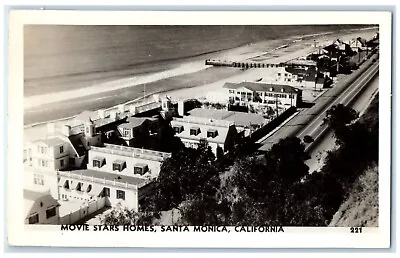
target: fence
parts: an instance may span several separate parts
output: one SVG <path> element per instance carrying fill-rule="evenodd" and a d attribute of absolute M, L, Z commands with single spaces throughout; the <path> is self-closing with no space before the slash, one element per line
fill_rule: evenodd
<path fill-rule="evenodd" d="M 264 126 L 259 129 L 252 134 L 250 136 L 251 142 L 255 142 L 272 131 L 287 119 L 293 114 L 296 112 L 296 107 L 292 106 L 279 115 L 279 116 L 268 123 Z"/>
<path fill-rule="evenodd" d="M 83 219 L 84 218 L 89 216 L 95 212 L 101 209 L 105 206 L 105 198 L 97 198 L 99 199 L 90 202 L 86 204 L 84 204 L 78 209 L 69 213 L 62 217 L 60 217 L 60 224 L 68 225 L 76 222 Z"/>

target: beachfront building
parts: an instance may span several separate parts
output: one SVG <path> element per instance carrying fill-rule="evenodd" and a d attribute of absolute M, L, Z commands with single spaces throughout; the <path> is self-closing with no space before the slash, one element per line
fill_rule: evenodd
<path fill-rule="evenodd" d="M 217 158 L 219 157 L 228 151 L 240 137 L 236 129 L 234 121 L 219 120 L 199 117 L 185 116 L 181 118 L 173 118 L 171 125 L 175 132 L 175 136 L 179 137 L 183 144 L 188 148 L 198 148 L 199 143 L 203 140 L 207 141 L 209 146 Z"/>
<path fill-rule="evenodd" d="M 289 66 L 290 67 L 285 67 L 278 71 L 277 76 L 275 80 L 275 83 L 283 85 L 288 85 L 293 87 L 309 89 L 317 90 L 321 90 L 324 86 L 325 82 L 325 74 L 319 72 L 316 68 L 312 66 L 310 67 L 300 68 Z"/>
<path fill-rule="evenodd" d="M 40 192 L 24 189 L 23 194 L 24 202 L 25 220 L 25 224 L 50 224 L 55 225 L 59 224 L 59 207 L 60 205 L 56 199 L 52 197 L 50 193 L 45 191 L 46 192 Z"/>
<path fill-rule="evenodd" d="M 148 141 L 150 136 L 156 135 L 158 128 L 158 118 L 140 117 L 128 117 L 125 123 L 119 124 L 117 128 L 121 137 L 125 142 L 127 146 L 134 147 L 141 147 Z"/>
<path fill-rule="evenodd" d="M 191 117 L 206 118 L 206 119 L 215 120 L 233 121 L 237 130 L 238 134 L 245 136 L 243 137 L 248 137 L 268 123 L 268 120 L 261 115 L 253 113 L 249 113 L 239 112 L 224 110 L 210 109 L 200 108 L 196 108 L 188 112 Z"/>
<path fill-rule="evenodd" d="M 161 164 L 167 158 L 171 157 L 170 153 L 159 152 L 155 151 L 108 144 L 103 147 L 92 147 L 89 153 L 89 161 L 86 169 L 82 170 L 62 171 L 57 172 L 60 178 L 59 187 L 60 197 L 64 200 L 74 200 L 87 201 L 105 198 L 106 205 L 114 207 L 120 204 L 128 208 L 137 210 L 139 206 L 139 201 L 150 191 L 152 179 L 155 179 L 159 175 Z"/>
<path fill-rule="evenodd" d="M 243 82 L 239 83 L 225 83 L 224 87 L 227 91 L 229 97 L 229 101 L 231 105 L 236 105 L 245 106 L 249 105 L 262 106 L 267 106 L 285 108 L 285 109 L 293 106 L 297 107 L 301 103 L 302 91 L 291 86 L 278 84 L 270 84 L 255 82 Z"/>
<path fill-rule="evenodd" d="M 350 46 L 352 50 L 352 51 L 357 52 L 366 51 L 367 49 L 367 40 L 363 38 L 359 37 L 350 41 Z"/>

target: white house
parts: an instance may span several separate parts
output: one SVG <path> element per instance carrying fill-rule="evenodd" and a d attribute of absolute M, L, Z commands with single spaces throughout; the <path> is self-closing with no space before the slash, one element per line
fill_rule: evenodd
<path fill-rule="evenodd" d="M 50 224 L 54 225 L 59 224 L 59 208 L 60 204 L 51 196 L 49 192 L 37 192 L 29 190 L 24 189 L 23 195 L 24 199 L 25 217 L 25 224 Z"/>
<path fill-rule="evenodd" d="M 278 84 L 272 84 L 249 82 L 243 82 L 239 83 L 227 83 L 223 86 L 227 89 L 230 104 L 235 105 L 240 105 L 245 106 L 250 104 L 253 105 L 265 106 L 280 107 L 288 108 L 292 106 L 297 106 L 301 103 L 302 91 L 291 86 Z"/>

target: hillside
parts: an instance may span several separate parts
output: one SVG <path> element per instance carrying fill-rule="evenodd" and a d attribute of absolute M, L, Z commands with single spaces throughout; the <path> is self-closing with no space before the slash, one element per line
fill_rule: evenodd
<path fill-rule="evenodd" d="M 343 202 L 334 216 L 329 226 L 347 226 L 345 227 L 354 226 L 370 226 L 377 227 L 379 219 L 378 215 L 379 209 L 379 202 L 378 198 L 379 194 L 379 181 L 378 164 L 374 164 L 363 172 L 355 182 L 352 188 L 349 192 L 348 198 Z M 375 133 L 376 137 L 379 135 L 379 116 L 378 118 L 379 110 L 379 94 L 377 94 L 364 114 L 360 118 L 360 122 L 368 126 L 369 130 Z"/>
<path fill-rule="evenodd" d="M 344 227 L 361 226 L 366 227 L 377 227 L 379 219 L 378 215 L 379 211 L 378 188 L 379 190 L 378 170 L 378 166 L 376 165 L 367 170 L 356 181 L 350 194 L 346 201 L 342 204 L 334 216 L 329 226 Z"/>

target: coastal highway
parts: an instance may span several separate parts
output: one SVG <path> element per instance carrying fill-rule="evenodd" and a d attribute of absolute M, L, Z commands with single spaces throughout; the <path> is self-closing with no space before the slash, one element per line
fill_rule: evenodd
<path fill-rule="evenodd" d="M 331 103 L 325 108 L 323 112 L 316 116 L 314 120 L 302 129 L 297 135 L 301 140 L 307 135 L 311 136 L 315 140 L 317 140 L 329 129 L 327 125 L 322 125 L 327 109 L 328 110 L 333 106 L 340 103 L 346 106 L 350 106 L 353 101 L 358 97 L 365 88 L 377 74 L 379 70 L 378 63 L 373 66 L 367 71 L 346 90 L 342 96 Z M 306 145 L 306 152 L 313 146 L 313 143 Z"/>
<path fill-rule="evenodd" d="M 307 151 L 311 158 L 304 162 L 309 166 L 309 171 L 311 172 L 320 170 L 324 164 L 327 155 L 327 151 L 334 149 L 336 147 L 334 135 L 332 130 L 327 130 L 323 133 L 321 133 L 321 136 L 312 143 L 306 146 Z M 379 74 L 372 79 L 354 100 L 354 101 L 348 105 L 355 110 L 360 113 L 360 116 L 365 112 L 378 92 L 379 90 Z"/>
<path fill-rule="evenodd" d="M 324 128 L 321 125 L 322 121 L 325 116 L 325 112 L 335 105 L 340 103 L 347 104 L 351 102 L 360 92 L 363 88 L 379 71 L 379 64 L 378 60 L 375 64 L 372 60 L 377 58 L 376 54 L 372 57 L 363 63 L 360 68 L 342 80 L 337 82 L 334 86 L 319 97 L 311 108 L 301 110 L 297 115 L 269 137 L 260 142 L 261 146 L 258 150 L 262 151 L 266 151 L 281 139 L 291 136 L 295 136 L 301 139 L 306 135 L 311 134 L 315 136 L 321 135 Z"/>

